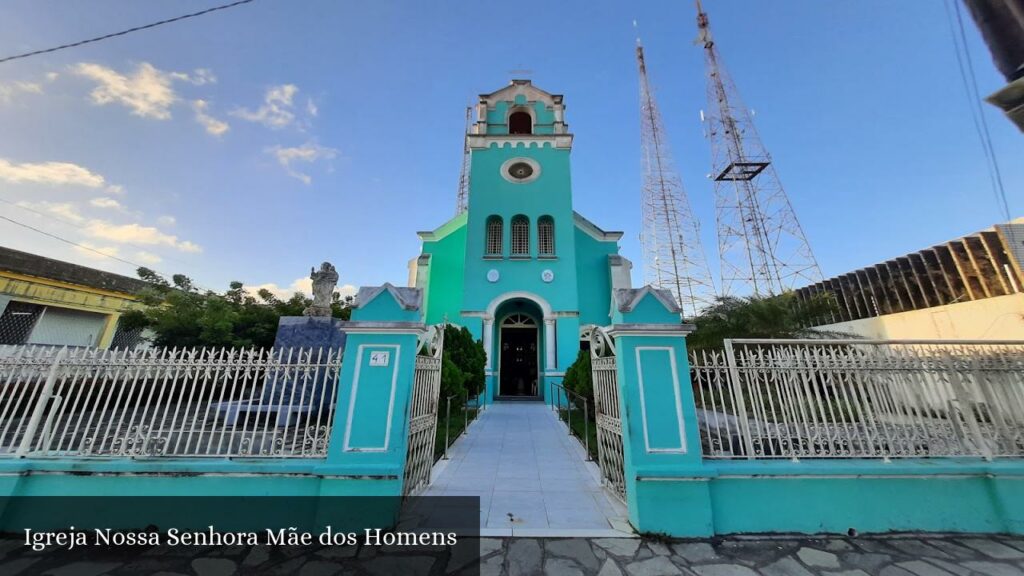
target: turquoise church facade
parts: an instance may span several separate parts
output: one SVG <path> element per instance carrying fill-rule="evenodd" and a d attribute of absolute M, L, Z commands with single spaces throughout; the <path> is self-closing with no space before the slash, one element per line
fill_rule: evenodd
<path fill-rule="evenodd" d="M 410 262 L 409 285 L 423 290 L 425 322 L 431 324 L 447 321 L 467 327 L 487 350 L 487 399 L 510 396 L 549 399 L 548 382 L 559 382 L 579 351 L 581 326 L 610 324 L 613 288 L 630 288 L 630 262 L 618 254 L 621 232 L 604 231 L 573 210 L 570 160 L 573 138 L 568 129 L 562 96 L 545 92 L 526 80 L 513 80 L 507 87 L 479 97 L 475 122 L 466 136 L 470 152 L 468 208 L 433 231 L 420 232 L 422 253 Z"/>

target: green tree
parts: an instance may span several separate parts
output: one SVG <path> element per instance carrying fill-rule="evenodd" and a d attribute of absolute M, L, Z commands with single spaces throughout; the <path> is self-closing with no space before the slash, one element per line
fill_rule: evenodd
<path fill-rule="evenodd" d="M 593 387 L 591 357 L 589 350 L 580 350 L 575 360 L 566 370 L 562 385 L 567 389 L 586 398 L 591 405 L 593 405 Z"/>
<path fill-rule="evenodd" d="M 138 268 L 137 275 L 149 285 L 137 295 L 144 308 L 130 311 L 122 315 L 121 324 L 125 329 L 147 328 L 155 334 L 154 344 L 163 347 L 247 347 L 269 348 L 273 345 L 280 316 L 300 316 L 304 310 L 312 301 L 299 292 L 282 301 L 265 288 L 254 295 L 245 290 L 241 282 L 231 282 L 228 290 L 221 294 L 210 291 L 201 292 L 187 276 L 175 274 L 170 282 L 148 268 Z M 335 293 L 332 305 L 332 316 L 348 320 L 353 304 L 352 297 L 343 298 Z"/>
<path fill-rule="evenodd" d="M 719 297 L 716 303 L 694 319 L 696 330 L 686 338 L 690 349 L 713 349 L 722 348 L 724 339 L 735 338 L 783 338 L 820 337 L 824 335 L 846 335 L 833 332 L 811 331 L 810 327 L 821 323 L 822 319 L 830 317 L 835 308 L 835 300 L 825 295 L 820 295 L 798 303 L 794 293 L 788 292 L 779 295 L 760 297 Z"/>
<path fill-rule="evenodd" d="M 446 324 L 444 330 L 444 343 L 442 355 L 442 398 L 454 394 L 466 393 L 473 398 L 483 390 L 485 383 L 485 373 L 486 356 L 482 343 L 474 339 L 468 329 L 450 324 Z"/>

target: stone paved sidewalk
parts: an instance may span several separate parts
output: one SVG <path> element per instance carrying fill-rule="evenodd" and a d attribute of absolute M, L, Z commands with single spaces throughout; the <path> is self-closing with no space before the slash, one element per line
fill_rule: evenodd
<path fill-rule="evenodd" d="M 582 539 L 484 538 L 479 542 L 483 557 L 479 573 L 484 576 L 577 576 L 588 575 L 611 576 L 824 576 L 1024 576 L 1024 537 L 928 535 L 814 539 L 793 537 L 739 538 L 667 542 L 637 539 Z M 160 547 L 136 549 L 118 559 L 84 550 L 56 555 L 34 553 L 17 539 L 0 540 L 0 575 L 9 576 L 48 574 L 55 576 L 84 576 L 153 574 L 158 575 L 224 576 L 250 574 L 320 576 L 347 574 L 423 576 L 453 573 L 466 574 L 471 560 L 445 550 L 403 550 L 340 548 L 301 551 L 289 549 L 239 546 L 198 550 Z M 406 557 L 400 566 L 396 563 L 398 556 Z"/>

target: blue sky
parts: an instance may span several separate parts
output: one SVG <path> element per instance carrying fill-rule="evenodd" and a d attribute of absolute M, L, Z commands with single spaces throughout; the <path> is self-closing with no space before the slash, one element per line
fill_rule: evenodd
<path fill-rule="evenodd" d="M 345 285 L 404 284 L 407 261 L 420 251 L 415 231 L 435 228 L 453 215 L 465 108 L 479 93 L 497 90 L 521 69 L 543 90 L 564 94 L 573 142 L 574 208 L 606 230 L 623 230 L 622 253 L 635 262 L 634 282 L 640 282 L 639 120 L 633 20 L 638 20 L 651 74 L 683 182 L 703 226 L 705 247 L 714 268 L 715 245 L 709 147 L 702 135 L 698 112 L 704 105 L 704 71 L 691 2 L 368 2 L 259 0 L 249 5 L 76 49 L 0 64 L 0 201 L 0 214 L 166 273 L 186 273 L 204 287 L 223 289 L 232 280 L 289 290 L 323 259 L 335 263 Z M 839 274 L 1002 222 L 967 105 L 941 0 L 831 2 L 800 0 L 770 2 L 707 0 L 706 5 L 721 53 L 746 103 L 756 110 L 758 127 L 825 275 Z M 99 1 L 7 0 L 0 9 L 0 56 L 43 48 L 213 6 L 217 1 Z M 1022 214 L 1024 137 L 987 104 L 985 109 L 1014 216 Z M 132 267 L 0 221 L 0 245 L 128 274 Z M 983 95 L 1003 85 L 976 30 L 968 20 L 969 45 Z"/>

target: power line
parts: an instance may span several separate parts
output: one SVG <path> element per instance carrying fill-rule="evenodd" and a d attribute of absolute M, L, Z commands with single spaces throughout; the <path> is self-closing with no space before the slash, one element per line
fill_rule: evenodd
<path fill-rule="evenodd" d="M 19 209 L 27 211 L 62 224 L 70 225 L 83 230 L 88 230 L 88 228 L 76 222 L 50 214 L 10 200 L 0 197 L 0 203 L 4 203 Z M 129 242 L 123 242 L 121 243 L 144 252 L 153 249 Z M 194 264 L 171 256 L 163 255 L 161 257 L 187 266 Z"/>
<path fill-rule="evenodd" d="M 104 256 L 135 267 L 146 267 L 141 265 L 112 255 L 90 247 L 67 239 L 4 216 L 0 214 L 0 219 L 47 236 L 60 241 L 91 252 Z"/>
<path fill-rule="evenodd" d="M 62 242 L 97 254 L 137 268 L 147 268 L 165 277 L 171 276 L 159 270 L 130 261 L 67 239 L 60 236 L 18 221 L 2 215 L 0 215 L 0 219 L 33 231 Z M 193 286 L 201 290 L 212 292 L 217 292 L 210 289 L 193 282 Z"/>
<path fill-rule="evenodd" d="M 1004 187 L 999 166 L 981 103 L 981 99 L 968 45 L 961 12 L 957 0 L 952 0 L 955 13 L 955 24 L 948 2 L 943 2 L 949 24 L 961 79 L 966 93 L 973 123 L 977 132 L 986 162 L 986 166 L 999 207 L 1008 222 L 1012 217 Z M 957 37 L 959 31 L 959 43 Z"/>
<path fill-rule="evenodd" d="M 0 59 L 0 64 L 10 61 L 80 46 L 124 35 L 199 16 L 249 3 L 255 0 L 239 0 L 234 2 L 214 7 L 200 11 L 131 28 L 117 32 L 54 47 L 6 57 Z"/>

